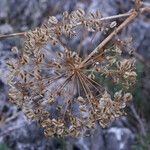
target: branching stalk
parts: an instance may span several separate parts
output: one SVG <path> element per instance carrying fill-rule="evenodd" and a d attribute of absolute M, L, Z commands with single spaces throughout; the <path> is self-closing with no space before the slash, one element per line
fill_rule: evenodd
<path fill-rule="evenodd" d="M 105 39 L 89 54 L 83 61 L 80 65 L 79 68 L 83 68 L 82 67 L 93 55 L 101 50 L 114 36 L 120 31 L 129 23 L 135 18 L 137 17 L 138 13 L 135 11 L 133 11 L 132 14 L 133 15 L 131 15 L 119 26 Z"/>

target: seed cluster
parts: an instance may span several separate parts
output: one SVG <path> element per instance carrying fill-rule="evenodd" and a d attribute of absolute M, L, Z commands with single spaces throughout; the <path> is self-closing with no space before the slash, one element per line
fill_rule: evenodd
<path fill-rule="evenodd" d="M 79 33 L 82 28 L 87 29 L 88 32 L 94 32 L 94 34 L 101 31 L 102 32 L 106 30 L 106 22 L 100 21 L 99 18 L 101 17 L 98 11 L 87 16 L 84 11 L 79 9 L 70 13 L 64 12 L 62 19 L 58 19 L 52 15 L 40 28 L 36 28 L 35 30 L 27 32 L 24 44 L 23 50 L 19 51 L 16 47 L 11 50 L 17 55 L 17 59 L 12 59 L 7 62 L 10 72 L 8 77 L 9 91 L 9 97 L 10 101 L 18 106 L 24 112 L 28 119 L 35 121 L 42 127 L 44 128 L 44 132 L 46 136 L 52 136 L 56 134 L 60 136 L 69 135 L 77 137 L 82 133 L 85 133 L 87 129 L 95 128 L 96 122 L 99 122 L 102 127 L 106 127 L 112 119 L 125 114 L 123 109 L 126 105 L 126 103 L 132 99 L 132 95 L 123 91 L 124 88 L 128 90 L 131 85 L 133 85 L 136 79 L 136 74 L 134 70 L 134 59 L 129 57 L 123 58 L 122 51 L 123 44 L 113 43 L 111 47 L 106 47 L 106 49 L 97 51 L 91 58 L 82 65 L 81 64 L 86 56 L 83 57 L 82 50 L 76 51 L 69 47 L 69 44 L 64 42 L 64 37 L 68 37 L 69 41 Z M 115 91 L 112 95 L 107 92 L 108 88 L 104 86 L 104 82 L 103 78 L 109 78 L 115 85 L 120 84 L 124 87 L 119 91 Z M 113 21 L 110 28 L 115 26 Z"/>

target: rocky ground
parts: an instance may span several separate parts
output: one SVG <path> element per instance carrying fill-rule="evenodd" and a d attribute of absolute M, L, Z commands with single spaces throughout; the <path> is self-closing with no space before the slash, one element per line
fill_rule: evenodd
<path fill-rule="evenodd" d="M 14 106 L 8 103 L 7 94 L 7 86 L 5 83 L 5 77 L 7 73 L 7 68 L 4 61 L 13 56 L 10 51 L 11 47 L 15 45 L 19 45 L 21 41 L 17 37 L 13 38 L 5 39 L 0 39 L 0 119 L 7 118 L 4 124 L 1 120 L 0 125 L 0 146 L 0 150 L 5 148 L 6 144 L 6 149 L 17 150 L 59 150 L 63 149 L 72 150 L 128 150 L 133 149 L 133 145 L 135 145 L 137 136 L 140 132 L 136 131 L 141 129 L 143 125 L 147 127 L 146 121 L 150 120 L 148 113 L 150 113 L 150 101 L 150 79 L 149 75 L 150 71 L 150 62 L 149 64 L 150 56 L 150 14 L 145 14 L 144 16 L 140 16 L 125 29 L 120 35 L 122 37 L 129 35 L 133 37 L 133 45 L 135 49 L 137 49 L 138 54 L 138 58 L 141 61 L 143 68 L 140 75 L 142 77 L 139 81 L 140 83 L 137 92 L 141 91 L 142 97 L 138 97 L 135 91 L 135 107 L 132 112 L 136 109 L 136 106 L 146 109 L 137 109 L 140 111 L 131 114 L 134 116 L 134 119 L 129 117 L 122 117 L 115 120 L 108 128 L 104 129 L 98 126 L 95 132 L 89 137 L 85 138 L 81 137 L 77 139 L 68 138 L 64 139 L 60 138 L 48 138 L 44 137 L 43 132 L 35 123 L 29 123 L 24 116 L 21 111 Z M 85 1 L 81 0 L 72 0 L 74 1 L 66 0 L 57 1 L 55 0 L 0 0 L 0 34 L 5 34 L 28 30 L 38 26 L 50 15 L 57 15 L 61 14 L 65 10 L 70 11 L 79 7 L 80 7 L 87 11 L 92 11 L 97 9 L 101 10 L 102 14 L 105 16 L 113 15 L 126 12 L 132 7 L 133 3 L 129 0 L 89 0 Z M 142 116 L 142 119 L 137 117 Z M 139 126 L 135 125 L 139 123 Z M 150 0 L 146 2 L 150 2 Z M 144 113 L 143 115 L 141 111 Z"/>

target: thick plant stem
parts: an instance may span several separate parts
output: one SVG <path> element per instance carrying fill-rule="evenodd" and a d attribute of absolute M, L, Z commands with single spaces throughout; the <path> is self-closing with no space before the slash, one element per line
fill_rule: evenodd
<path fill-rule="evenodd" d="M 137 17 L 138 13 L 135 11 L 133 11 L 131 15 L 119 26 L 107 37 L 91 52 L 81 63 L 79 67 L 80 68 L 82 68 L 85 63 L 96 53 L 100 51 L 100 49 L 102 49 L 115 35 L 120 31 L 129 23 L 135 18 Z"/>

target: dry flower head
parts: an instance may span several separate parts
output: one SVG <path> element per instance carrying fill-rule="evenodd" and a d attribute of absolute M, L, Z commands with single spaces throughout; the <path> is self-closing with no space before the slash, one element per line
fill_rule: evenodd
<path fill-rule="evenodd" d="M 44 134 L 47 136 L 52 136 L 56 134 L 61 136 L 64 135 L 78 136 L 88 129 L 95 128 L 96 121 L 103 127 L 105 127 L 115 118 L 125 114 L 123 110 L 125 107 L 127 102 L 132 99 L 132 94 L 123 92 L 123 89 L 112 94 L 109 93 L 108 89 L 103 82 L 103 78 L 109 78 L 113 84 L 120 84 L 127 89 L 135 83 L 136 75 L 134 65 L 135 61 L 133 58 L 127 57 L 123 58 L 122 51 L 123 44 L 119 44 L 115 41 L 111 46 L 108 46 L 104 49 L 98 49 L 90 59 L 83 63 L 83 61 L 92 49 L 88 44 L 89 51 L 85 50 L 83 44 L 84 40 L 80 39 L 81 42 L 76 46 L 75 50 L 70 48 L 71 40 L 86 33 L 87 36 L 94 35 L 89 45 L 92 45 L 97 33 L 102 32 L 104 33 L 110 29 L 111 30 L 117 26 L 116 21 L 110 22 L 102 21 L 100 20 L 101 16 L 98 11 L 87 16 L 83 9 L 79 9 L 70 13 L 64 11 L 62 18 L 57 19 L 56 17 L 52 16 L 38 28 L 32 31 L 26 32 L 23 50 L 19 51 L 16 47 L 11 50 L 17 54 L 17 59 L 9 60 L 7 63 L 10 69 L 10 74 L 8 77 L 8 84 L 10 85 L 9 96 L 10 101 L 22 109 L 28 119 L 38 122 L 39 125 L 44 128 Z M 84 33 L 80 33 L 83 29 Z"/>

